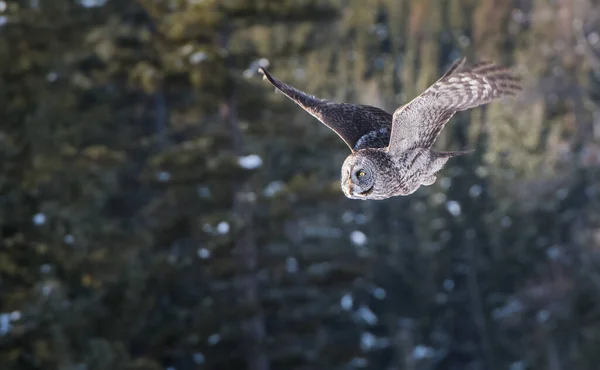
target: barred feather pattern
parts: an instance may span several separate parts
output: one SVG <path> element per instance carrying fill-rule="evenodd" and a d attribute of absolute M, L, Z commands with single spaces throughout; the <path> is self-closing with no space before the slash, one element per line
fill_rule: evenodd
<path fill-rule="evenodd" d="M 491 62 L 480 62 L 472 67 L 470 71 L 459 73 L 447 77 L 431 86 L 430 93 L 437 98 L 435 102 L 437 106 L 442 107 L 455 109 L 457 111 L 465 110 L 489 103 L 494 99 L 504 96 L 511 96 L 516 94 L 521 88 L 518 78 L 511 74 L 505 67 L 496 65 Z"/>
<path fill-rule="evenodd" d="M 480 62 L 465 70 L 463 66 L 465 59 L 463 58 L 454 64 L 443 76 L 420 95 L 407 104 L 394 111 L 389 151 L 397 153 L 416 147 L 430 148 L 434 143 L 447 122 L 451 119 L 456 112 L 465 110 L 489 103 L 495 99 L 514 95 L 521 90 L 519 79 L 506 68 L 490 62 Z"/>

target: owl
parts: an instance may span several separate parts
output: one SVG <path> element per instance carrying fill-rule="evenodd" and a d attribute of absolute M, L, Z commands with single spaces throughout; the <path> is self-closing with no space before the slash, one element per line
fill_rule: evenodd
<path fill-rule="evenodd" d="M 432 185 L 437 179 L 436 175 L 444 166 L 450 158 L 465 154 L 472 151 L 436 151 L 431 148 L 443 128 L 456 112 L 473 108 L 506 96 L 513 96 L 522 89 L 519 78 L 504 67 L 487 61 L 477 63 L 467 68 L 464 57 L 454 63 L 439 79 L 413 100 L 395 110 L 393 115 L 377 107 L 333 102 L 309 95 L 275 78 L 264 68 L 258 69 L 275 88 L 336 133 L 350 147 L 351 153 L 344 161 L 341 171 L 341 188 L 346 197 L 353 199 L 370 200 L 381 200 L 396 196 L 410 195 L 422 186 Z"/>

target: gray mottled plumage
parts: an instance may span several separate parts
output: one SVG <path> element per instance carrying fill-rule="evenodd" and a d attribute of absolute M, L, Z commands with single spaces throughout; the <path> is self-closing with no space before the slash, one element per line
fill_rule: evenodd
<path fill-rule="evenodd" d="M 508 69 L 490 62 L 480 62 L 469 68 L 464 67 L 465 57 L 453 64 L 441 78 L 413 100 L 397 109 L 392 115 L 376 107 L 333 102 L 316 98 L 278 80 L 262 68 L 260 70 L 272 85 L 340 136 L 352 150 L 342 166 L 341 179 L 342 190 L 349 199 L 385 199 L 393 196 L 413 194 L 421 185 L 428 186 L 435 182 L 437 173 L 451 157 L 467 153 L 469 151 L 442 152 L 431 150 L 432 146 L 445 125 L 455 113 L 489 103 L 494 99 L 516 94 L 521 88 L 519 81 Z"/>

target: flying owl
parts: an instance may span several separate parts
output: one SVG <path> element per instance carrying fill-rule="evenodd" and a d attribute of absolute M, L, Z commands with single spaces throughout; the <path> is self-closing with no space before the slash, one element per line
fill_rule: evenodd
<path fill-rule="evenodd" d="M 332 130 L 350 147 L 351 153 L 344 161 L 341 172 L 341 188 L 347 198 L 383 200 L 394 196 L 413 194 L 420 186 L 431 186 L 436 180 L 436 175 L 450 158 L 471 152 L 469 151 L 434 151 L 432 146 L 447 122 L 458 112 L 479 106 L 505 96 L 514 96 L 521 89 L 520 80 L 506 68 L 490 62 L 478 62 L 468 69 L 464 57 L 454 63 L 440 79 L 407 104 L 400 106 L 392 115 L 377 107 L 334 102 L 314 97 L 278 80 L 263 68 L 258 69 L 274 87 Z"/>

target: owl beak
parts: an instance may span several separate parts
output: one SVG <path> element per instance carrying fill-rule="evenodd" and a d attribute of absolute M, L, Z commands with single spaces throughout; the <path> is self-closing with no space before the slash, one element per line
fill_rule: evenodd
<path fill-rule="evenodd" d="M 351 179 L 349 176 L 348 180 L 347 189 L 348 194 L 352 194 L 352 192 L 353 184 Z"/>

